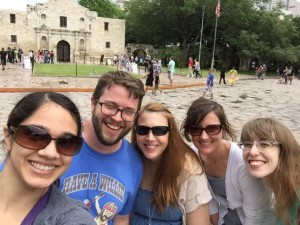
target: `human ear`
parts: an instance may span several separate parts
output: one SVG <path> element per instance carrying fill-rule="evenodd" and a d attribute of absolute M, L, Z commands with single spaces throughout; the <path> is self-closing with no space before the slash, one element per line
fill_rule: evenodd
<path fill-rule="evenodd" d="M 3 131 L 4 135 L 3 146 L 4 144 L 4 149 L 7 153 L 8 152 L 11 150 L 12 136 L 7 126 L 4 126 Z"/>

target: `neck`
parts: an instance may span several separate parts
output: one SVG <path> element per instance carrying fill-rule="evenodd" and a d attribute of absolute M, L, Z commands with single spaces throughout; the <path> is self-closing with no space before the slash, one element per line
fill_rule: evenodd
<path fill-rule="evenodd" d="M 35 188 L 29 187 L 23 182 L 19 178 L 19 176 L 15 176 L 16 172 L 11 169 L 10 163 L 8 158 L 3 170 L 0 174 L 0 208 L 2 220 L 4 218 L 11 218 L 13 214 L 13 216 L 15 221 L 20 220 L 20 223 L 33 207 L 49 188 L 50 187 L 42 188 Z"/>
<path fill-rule="evenodd" d="M 84 129 L 82 135 L 84 139 L 91 148 L 96 151 L 105 154 L 109 154 L 114 152 L 117 150 L 118 150 L 122 143 L 122 140 L 121 140 L 117 143 L 113 145 L 107 146 L 108 145 L 103 145 L 98 139 L 95 133 L 94 127 L 91 119 L 90 119 L 83 122 Z"/>
<path fill-rule="evenodd" d="M 158 171 L 159 163 L 151 161 L 152 160 L 144 159 L 143 164 L 144 162 L 144 171 L 142 180 L 141 185 L 141 187 L 142 189 L 151 190 L 149 191 L 153 190 L 154 178 L 155 180 L 157 169 Z"/>

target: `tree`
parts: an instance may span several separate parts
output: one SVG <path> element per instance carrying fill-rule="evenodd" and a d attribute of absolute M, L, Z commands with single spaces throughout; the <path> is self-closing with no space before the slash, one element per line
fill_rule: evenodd
<path fill-rule="evenodd" d="M 199 0 L 131 0 L 125 8 L 127 25 L 127 41 L 147 43 L 155 46 L 162 45 L 177 45 L 179 44 L 182 49 L 182 61 L 186 62 L 191 48 L 195 43 L 199 41 L 202 7 L 204 4 L 208 5 L 212 5 L 211 1 L 207 0 L 203 1 Z M 211 14 L 213 10 L 209 10 Z"/>
<path fill-rule="evenodd" d="M 242 59 L 260 58 L 264 62 L 273 62 L 283 59 L 282 54 L 287 50 L 291 53 L 296 51 L 292 43 L 299 43 L 298 32 L 300 29 L 300 20 L 292 20 L 290 16 L 284 16 L 277 8 L 273 11 L 267 11 L 264 7 L 264 3 L 268 0 L 245 0 L 241 1 L 231 0 L 221 0 L 221 14 L 218 20 L 218 26 L 216 40 L 216 49 L 215 56 L 217 63 L 222 63 L 226 65 L 239 67 L 240 61 Z M 182 51 L 182 63 L 185 64 L 190 54 L 197 55 L 201 24 L 202 6 L 205 6 L 205 14 L 203 34 L 205 59 L 209 59 L 206 63 L 211 60 L 211 55 L 214 42 L 214 34 L 216 18 L 214 11 L 218 0 L 131 0 L 127 6 L 125 11 L 126 15 L 126 41 L 149 44 L 156 46 L 167 46 L 165 45 L 178 46 Z M 299 57 L 295 57 L 291 54 L 287 54 L 285 61 L 294 61 Z"/>
<path fill-rule="evenodd" d="M 79 4 L 89 9 L 89 10 L 97 12 L 99 17 L 115 18 L 119 18 L 120 19 L 124 17 L 122 10 L 116 5 L 114 4 L 109 0 L 79 0 Z"/>

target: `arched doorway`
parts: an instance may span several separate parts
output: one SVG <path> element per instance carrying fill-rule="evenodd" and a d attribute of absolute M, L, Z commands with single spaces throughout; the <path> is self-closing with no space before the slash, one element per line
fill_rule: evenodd
<path fill-rule="evenodd" d="M 59 43 L 58 41 L 57 48 L 57 61 L 60 62 L 70 62 L 70 46 L 68 42 L 64 41 L 60 41 Z"/>

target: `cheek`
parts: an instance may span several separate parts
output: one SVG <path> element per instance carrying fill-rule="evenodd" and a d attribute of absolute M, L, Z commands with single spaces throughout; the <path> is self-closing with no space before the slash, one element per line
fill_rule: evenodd
<path fill-rule="evenodd" d="M 136 135 L 136 139 L 138 147 L 141 149 L 142 147 L 142 141 L 143 141 L 145 136 L 140 135 Z"/>
<path fill-rule="evenodd" d="M 68 168 L 72 160 L 72 156 L 66 156 L 61 154 L 60 156 L 62 161 L 63 161 L 64 167 L 65 165 L 65 170 Z"/>

